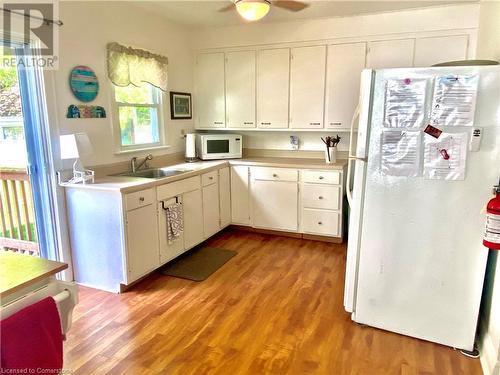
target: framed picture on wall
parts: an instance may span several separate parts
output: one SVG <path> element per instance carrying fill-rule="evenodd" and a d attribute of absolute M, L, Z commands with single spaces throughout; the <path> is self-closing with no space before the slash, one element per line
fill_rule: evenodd
<path fill-rule="evenodd" d="M 191 94 L 189 93 L 174 92 L 170 92 L 170 101 L 171 119 L 191 119 L 192 115 Z"/>

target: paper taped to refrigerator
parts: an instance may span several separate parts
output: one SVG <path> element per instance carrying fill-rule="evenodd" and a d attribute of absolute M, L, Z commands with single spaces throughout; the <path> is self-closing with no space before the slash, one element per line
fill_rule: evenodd
<path fill-rule="evenodd" d="M 467 133 L 442 133 L 438 139 L 425 135 L 424 142 L 424 177 L 428 179 L 459 180 L 465 180 L 465 175 L 468 141 Z"/>
<path fill-rule="evenodd" d="M 393 79 L 387 80 L 386 87 L 384 121 L 384 127 L 393 128 L 418 128 L 423 125 L 425 114 L 425 103 L 428 79 L 413 79 L 407 78 L 405 79 Z"/>
<path fill-rule="evenodd" d="M 473 75 L 450 75 L 437 77 L 435 81 L 433 98 L 430 121 L 432 125 L 443 126 L 473 126 L 476 103 L 479 75 L 475 74 Z"/>
<path fill-rule="evenodd" d="M 420 155 L 421 133 L 417 131 L 385 130 L 382 132 L 381 147 L 381 170 L 385 175 L 414 177 L 419 175 L 420 167 Z"/>

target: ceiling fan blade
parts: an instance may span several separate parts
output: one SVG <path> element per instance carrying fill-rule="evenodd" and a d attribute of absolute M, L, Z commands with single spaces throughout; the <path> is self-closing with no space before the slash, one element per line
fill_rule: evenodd
<path fill-rule="evenodd" d="M 309 7 L 309 4 L 303 2 L 290 0 L 289 1 L 285 0 L 275 0 L 277 1 L 272 1 L 272 5 L 273 5 L 277 7 L 289 10 L 295 12 L 297 12 Z"/>
<path fill-rule="evenodd" d="M 222 8 L 217 11 L 219 12 L 225 12 L 230 11 L 236 8 L 235 7 L 234 3 L 233 2 L 232 4 L 228 5 L 227 6 Z"/>

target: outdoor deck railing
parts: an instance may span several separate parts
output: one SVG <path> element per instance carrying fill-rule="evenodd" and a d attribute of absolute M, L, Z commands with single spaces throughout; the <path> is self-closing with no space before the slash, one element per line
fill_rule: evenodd
<path fill-rule="evenodd" d="M 0 249 L 11 250 L 34 255 L 39 255 L 39 248 L 36 235 L 35 217 L 34 213 L 30 182 L 27 172 L 22 170 L 10 170 L 0 169 Z"/>

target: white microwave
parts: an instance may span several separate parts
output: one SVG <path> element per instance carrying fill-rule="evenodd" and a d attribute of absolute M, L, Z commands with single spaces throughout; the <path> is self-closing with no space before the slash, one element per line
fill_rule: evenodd
<path fill-rule="evenodd" d="M 197 134 L 196 139 L 196 148 L 198 157 L 203 160 L 225 159 L 242 158 L 242 136 L 237 134 Z"/>

